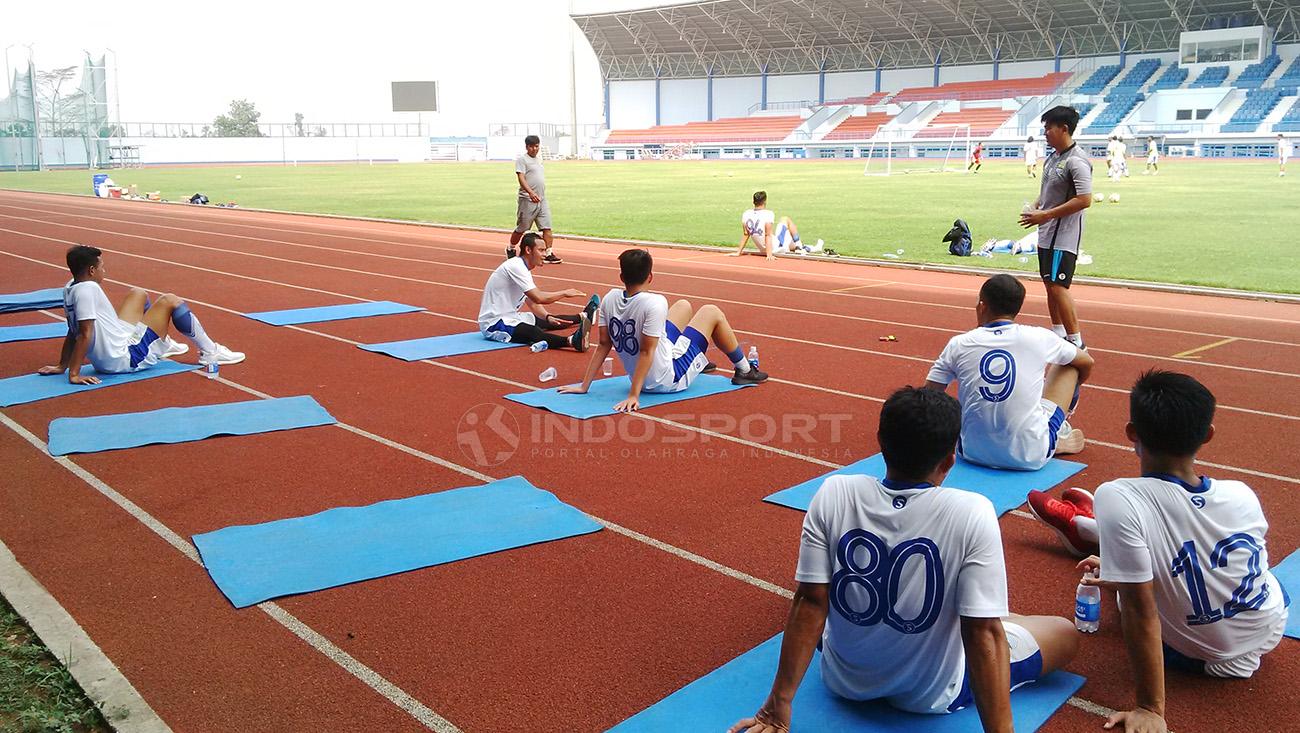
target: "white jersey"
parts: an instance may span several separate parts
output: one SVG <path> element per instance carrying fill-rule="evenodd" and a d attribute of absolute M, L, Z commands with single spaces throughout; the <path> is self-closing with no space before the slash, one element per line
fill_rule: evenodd
<path fill-rule="evenodd" d="M 1036 163 L 1039 157 L 1037 143 L 1033 142 L 1026 142 L 1023 149 L 1026 163 Z"/>
<path fill-rule="evenodd" d="M 527 292 L 536 288 L 531 272 L 522 258 L 517 256 L 508 259 L 496 268 L 489 277 L 483 293 L 478 320 L 480 331 L 484 332 L 500 320 L 509 327 L 523 323 L 535 324 L 535 315 L 530 312 L 521 312 Z"/>
<path fill-rule="evenodd" d="M 643 336 L 658 337 L 657 346 L 642 388 L 646 392 L 675 391 L 675 377 L 673 365 L 675 344 L 667 338 L 666 325 L 668 310 L 667 300 L 662 294 L 642 291 L 628 296 L 623 289 L 610 290 L 601 302 L 597 318 L 599 327 L 608 330 L 615 351 L 629 377 L 635 372 Z"/>
<path fill-rule="evenodd" d="M 1292 143 L 1288 140 L 1284 139 L 1280 139 L 1278 145 L 1279 157 L 1281 161 L 1285 163 L 1292 155 L 1293 151 Z"/>
<path fill-rule="evenodd" d="M 1097 489 L 1094 508 L 1100 539 L 1103 580 L 1126 583 L 1152 581 L 1164 644 L 1187 656 L 1214 664 L 1260 650 L 1287 612 L 1280 586 L 1271 573 L 1265 537 L 1268 527 L 1256 495 L 1243 482 L 1205 479 L 1200 486 L 1186 487 L 1172 477 L 1148 477 L 1112 480 Z"/>
<path fill-rule="evenodd" d="M 1158 158 L 1159 154 L 1158 147 L 1155 141 L 1153 140 L 1148 143 L 1147 154 L 1148 152 L 1148 162 L 1155 162 Z"/>
<path fill-rule="evenodd" d="M 121 319 L 99 284 L 93 281 L 78 282 L 70 280 L 65 286 L 63 294 L 65 313 L 69 328 L 75 332 L 79 321 L 92 321 L 94 325 L 87 356 L 89 362 L 100 373 L 112 373 L 131 371 L 134 367 L 130 364 L 129 347 L 140 341 L 146 327 L 142 324 L 130 323 Z M 156 358 L 149 358 L 137 366 L 144 367 L 156 362 Z"/>
<path fill-rule="evenodd" d="M 1008 615 L 1007 584 L 1000 530 L 992 503 L 984 496 L 952 488 L 896 486 L 866 475 L 829 476 L 812 500 L 803 524 L 796 578 L 798 582 L 829 583 L 830 609 L 823 635 L 822 675 L 829 689 L 842 697 L 858 700 L 885 698 L 897 708 L 920 713 L 945 712 L 960 690 L 965 672 L 965 656 L 960 631 L 960 617 L 1001 618 Z"/>
<path fill-rule="evenodd" d="M 945 386 L 955 380 L 959 383 L 958 397 L 962 410 L 962 425 L 959 449 L 964 458 L 983 465 L 1001 468 L 1036 470 L 1047 462 L 1051 442 L 1042 397 L 1046 368 L 1053 364 L 1070 364 L 1077 355 L 1077 347 L 1046 329 L 1003 321 L 980 327 L 951 339 L 934 364 L 927 379 Z"/>
<path fill-rule="evenodd" d="M 746 210 L 742 215 L 741 220 L 745 232 L 750 235 L 754 242 L 760 246 L 766 246 L 766 238 L 767 226 L 775 224 L 775 215 L 773 211 L 766 209 L 751 209 Z"/>

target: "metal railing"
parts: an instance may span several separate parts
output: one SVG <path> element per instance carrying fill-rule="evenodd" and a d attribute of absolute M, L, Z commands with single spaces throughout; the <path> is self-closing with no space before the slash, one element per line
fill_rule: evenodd
<path fill-rule="evenodd" d="M 305 121 L 301 123 L 259 123 L 255 125 L 256 134 L 220 135 L 212 123 L 180 122 L 127 122 L 110 125 L 104 128 L 99 136 L 105 137 L 157 138 L 226 137 L 269 137 L 273 138 L 312 137 L 427 137 L 429 132 L 426 126 L 418 122 L 402 123 L 321 123 Z M 49 135 L 43 128 L 42 135 Z"/>

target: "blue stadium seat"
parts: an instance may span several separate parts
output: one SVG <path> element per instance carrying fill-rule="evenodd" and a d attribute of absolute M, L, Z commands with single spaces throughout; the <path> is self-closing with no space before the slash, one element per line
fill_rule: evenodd
<path fill-rule="evenodd" d="M 1209 88 L 1223 86 L 1226 79 L 1229 73 L 1229 67 L 1225 66 L 1207 67 L 1197 79 L 1190 84 L 1188 88 Z"/>
<path fill-rule="evenodd" d="M 1140 93 L 1131 93 L 1127 94 L 1113 93 L 1106 97 L 1107 105 L 1096 119 L 1083 131 L 1087 134 L 1106 134 L 1112 131 L 1145 97 Z"/>
<path fill-rule="evenodd" d="M 1273 132 L 1300 132 L 1300 100 L 1297 100 L 1284 115 L 1279 122 L 1273 125 Z"/>
<path fill-rule="evenodd" d="M 1235 87 L 1252 89 L 1261 87 L 1281 63 L 1280 57 L 1274 54 L 1267 57 L 1257 63 L 1247 67 L 1234 83 Z"/>
<path fill-rule="evenodd" d="M 1176 64 L 1169 66 L 1152 87 L 1153 91 L 1167 90 L 1180 88 L 1187 78 L 1189 74 L 1188 70 Z"/>
<path fill-rule="evenodd" d="M 1141 88 L 1154 74 L 1160 64 L 1159 59 L 1144 59 L 1133 66 L 1129 71 L 1112 89 L 1112 93 L 1123 93 L 1130 94 L 1138 92 Z"/>
<path fill-rule="evenodd" d="M 1118 74 L 1120 70 L 1120 65 L 1099 66 L 1076 91 L 1081 94 L 1099 94 Z"/>
<path fill-rule="evenodd" d="M 1281 77 L 1277 81 L 1277 86 L 1300 86 L 1300 57 L 1296 57 L 1291 63 Z"/>
<path fill-rule="evenodd" d="M 1221 132 L 1255 132 L 1258 127 L 1284 96 L 1282 88 L 1257 88 L 1249 90 L 1245 101 L 1234 113 L 1231 119 L 1220 128 Z"/>

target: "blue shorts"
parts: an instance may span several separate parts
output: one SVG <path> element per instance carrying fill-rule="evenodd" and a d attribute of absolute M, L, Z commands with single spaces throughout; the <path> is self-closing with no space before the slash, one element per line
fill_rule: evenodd
<path fill-rule="evenodd" d="M 673 361 L 674 377 L 674 382 L 678 382 L 688 374 L 692 377 L 699 373 L 707 362 L 702 357 L 708 346 L 708 340 L 695 328 L 688 326 L 683 330 L 679 330 L 677 326 L 671 321 L 665 321 L 665 336 L 673 347 L 674 357 Z"/>
<path fill-rule="evenodd" d="M 151 328 L 145 326 L 143 333 L 139 341 L 128 346 L 128 350 L 130 361 L 130 367 L 134 370 L 144 361 L 149 357 L 152 345 L 160 338 Z"/>
<path fill-rule="evenodd" d="M 512 338 L 514 334 L 514 326 L 506 325 L 503 320 L 499 320 L 487 329 L 487 334 L 496 331 L 503 332 Z"/>
<path fill-rule="evenodd" d="M 1006 631 L 1010 652 L 1010 689 L 1014 691 L 1021 686 L 1034 682 L 1042 677 L 1043 660 L 1041 652 L 1035 639 L 1028 630 L 1012 621 L 1003 620 L 1003 624 Z M 963 676 L 962 686 L 956 697 L 947 708 L 947 712 L 951 713 L 974 704 L 973 691 L 970 686 L 970 676 L 968 668 Z"/>

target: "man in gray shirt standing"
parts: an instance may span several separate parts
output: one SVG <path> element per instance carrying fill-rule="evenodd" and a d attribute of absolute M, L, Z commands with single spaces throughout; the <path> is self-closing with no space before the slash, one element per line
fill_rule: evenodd
<path fill-rule="evenodd" d="M 553 238 L 550 210 L 545 197 L 545 181 L 542 161 L 539 156 L 540 140 L 537 135 L 528 135 L 525 139 L 525 153 L 515 159 L 515 169 L 518 185 L 517 221 L 506 252 L 507 258 L 515 256 L 517 245 L 525 233 L 535 224 L 542 235 L 545 246 L 544 262 L 557 265 L 563 261 L 552 252 Z"/>
<path fill-rule="evenodd" d="M 1057 106 L 1042 114 L 1047 144 L 1055 150 L 1044 163 L 1039 195 L 1032 210 L 1023 212 L 1019 223 L 1026 228 L 1038 226 L 1038 252 L 1040 275 L 1045 285 L 1052 330 L 1078 347 L 1084 347 L 1074 303 L 1069 290 L 1073 278 L 1084 226 L 1084 210 L 1092 204 L 1092 165 L 1086 154 L 1077 147 L 1072 137 L 1080 118 L 1076 109 L 1066 106 Z"/>

